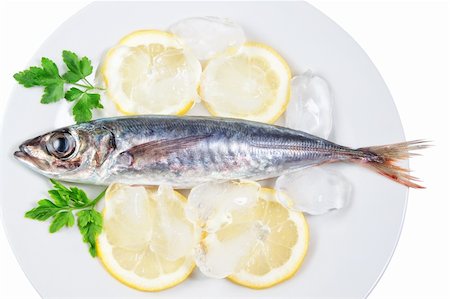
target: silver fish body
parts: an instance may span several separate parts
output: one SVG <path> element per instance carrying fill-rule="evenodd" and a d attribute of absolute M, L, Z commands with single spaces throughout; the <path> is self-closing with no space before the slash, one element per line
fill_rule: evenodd
<path fill-rule="evenodd" d="M 300 132 L 279 127 L 244 121 L 198 117 L 158 117 L 157 116 L 98 121 L 114 133 L 117 148 L 103 168 L 98 174 L 96 182 L 100 184 L 107 184 L 113 182 L 154 185 L 167 184 L 178 187 L 190 187 L 209 181 L 237 179 L 264 179 L 278 176 L 286 172 L 314 164 L 319 164 L 331 158 L 338 159 L 338 152 L 346 149 L 329 142 Z M 149 149 L 141 152 L 128 151 L 129 149 L 143 144 L 150 144 Z M 323 152 L 326 148 L 330 149 L 329 153 Z"/>
<path fill-rule="evenodd" d="M 247 179 L 257 180 L 270 178 L 306 167 L 335 161 L 360 161 L 374 163 L 384 163 L 383 157 L 366 149 L 353 149 L 298 131 L 278 126 L 234 119 L 186 116 L 182 117 L 150 115 L 101 119 L 60 129 L 26 141 L 15 154 L 17 158 L 47 176 L 67 181 L 101 185 L 107 185 L 114 182 L 144 185 L 153 185 L 168 184 L 176 188 L 189 188 L 205 182 L 226 180 Z"/>

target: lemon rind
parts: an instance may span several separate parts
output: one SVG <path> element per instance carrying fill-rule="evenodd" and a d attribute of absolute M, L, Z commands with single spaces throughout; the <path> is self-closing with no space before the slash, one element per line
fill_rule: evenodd
<path fill-rule="evenodd" d="M 298 271 L 301 267 L 305 259 L 308 250 L 309 242 L 309 227 L 307 222 L 302 212 L 289 211 L 290 216 L 299 216 L 299 219 L 297 219 L 303 226 L 303 231 L 301 232 L 303 236 L 303 244 L 300 244 L 301 248 L 303 249 L 299 256 L 297 261 L 293 267 L 287 268 L 288 270 L 279 278 L 269 282 L 269 283 L 257 283 L 242 278 L 239 273 L 228 276 L 227 279 L 236 284 L 253 289 L 265 289 L 281 283 L 288 280 L 294 276 Z M 273 200 L 276 191 L 274 189 L 266 188 L 261 188 L 260 194 L 265 194 L 267 195 L 262 197 L 268 198 L 267 194 L 271 194 L 269 200 Z M 259 277 L 256 275 L 252 275 L 252 277 Z M 270 274 L 273 270 L 268 273 Z M 295 246 L 293 249 L 295 250 Z M 279 269 L 280 267 L 276 268 Z"/>
<path fill-rule="evenodd" d="M 127 286 L 140 291 L 149 292 L 156 292 L 161 291 L 177 286 L 188 278 L 195 268 L 195 262 L 193 258 L 191 259 L 191 263 L 190 267 L 187 267 L 187 262 L 183 264 L 183 266 L 179 268 L 185 267 L 187 268 L 183 275 L 180 275 L 180 277 L 172 282 L 167 284 L 160 284 L 157 279 L 154 280 L 158 287 L 147 287 L 140 284 L 133 283 L 123 278 L 117 271 L 114 267 L 110 266 L 110 263 L 106 262 L 105 254 L 101 249 L 102 247 L 100 243 L 103 237 L 99 236 L 96 241 L 97 251 L 98 257 L 106 271 L 113 277 L 121 283 Z M 131 271 L 125 270 L 123 270 L 129 272 Z"/>
<path fill-rule="evenodd" d="M 177 38 L 176 35 L 170 32 L 153 29 L 141 29 L 132 32 L 123 37 L 119 40 L 118 45 L 126 46 L 130 46 L 134 45 L 130 42 L 132 41 L 143 35 L 157 35 L 165 37 L 169 39 L 173 39 L 173 40 L 177 45 L 181 46 L 180 43 Z"/>
<path fill-rule="evenodd" d="M 186 271 L 175 280 L 167 284 L 163 284 L 157 283 L 159 287 L 146 287 L 141 284 L 133 283 L 123 278 L 123 275 L 118 274 L 117 268 L 122 269 L 119 264 L 116 268 L 110 265 L 117 263 L 114 259 L 112 263 L 109 260 L 107 263 L 106 255 L 102 249 L 103 247 L 101 242 L 106 242 L 108 246 L 105 248 L 111 249 L 112 247 L 106 239 L 106 235 L 102 233 L 97 237 L 96 242 L 97 255 L 102 265 L 109 274 L 117 280 L 123 284 L 134 289 L 145 292 L 157 292 L 165 290 L 176 286 L 186 280 L 192 273 L 196 266 L 193 257 L 185 257 L 187 258 L 186 262 L 180 267 L 181 270 L 184 266 Z M 123 184 L 113 184 L 107 189 L 105 196 L 105 201 L 109 200 L 111 194 L 115 192 Z M 174 191 L 177 196 L 181 201 L 186 202 L 187 200 L 185 196 L 178 192 Z M 102 212 L 103 219 L 105 216 L 106 206 Z M 147 188 L 145 189 L 154 191 L 154 188 Z M 135 277 L 143 278 L 134 273 Z M 131 271 L 123 269 L 123 271 L 127 272 L 131 272 Z M 158 278 L 153 281 L 158 282 Z M 147 279 L 150 281 L 154 279 L 149 279 Z M 190 259 L 191 263 L 188 263 Z M 173 272 L 169 274 L 176 273 Z"/>

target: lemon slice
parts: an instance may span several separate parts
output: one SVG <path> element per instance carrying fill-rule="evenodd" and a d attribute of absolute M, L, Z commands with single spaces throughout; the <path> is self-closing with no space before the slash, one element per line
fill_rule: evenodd
<path fill-rule="evenodd" d="M 209 61 L 202 75 L 200 86 L 200 95 L 210 113 L 215 116 L 239 118 L 268 123 L 273 123 L 282 115 L 286 108 L 290 97 L 290 84 L 291 74 L 289 66 L 277 52 L 268 46 L 259 43 L 247 42 L 236 51 L 231 49 Z"/>
<path fill-rule="evenodd" d="M 290 211 L 277 202 L 275 190 L 264 188 L 260 190 L 260 196 L 255 208 L 251 214 L 234 215 L 232 224 L 222 230 L 217 232 L 215 237 L 220 241 L 225 242 L 226 240 L 237 239 L 248 233 L 249 229 L 257 232 L 256 238 L 247 254 L 240 259 L 238 271 L 228 277 L 232 282 L 248 287 L 258 289 L 270 287 L 292 277 L 300 267 L 307 251 L 309 237 L 308 226 L 302 213 Z M 245 240 L 249 240 L 250 236 L 246 236 Z M 246 246 L 241 246 L 242 251 Z M 207 247 L 208 243 L 203 245 Z"/>
<path fill-rule="evenodd" d="M 118 110 L 124 115 L 139 114 L 174 114 L 181 115 L 187 112 L 193 105 L 197 96 L 197 89 L 201 74 L 201 64 L 188 50 L 184 48 L 175 35 L 167 32 L 152 30 L 143 30 L 134 32 L 122 38 L 118 45 L 109 50 L 102 64 L 101 73 L 107 92 L 108 97 L 116 104 Z"/>
<path fill-rule="evenodd" d="M 185 280 L 193 270 L 195 265 L 192 253 L 194 247 L 198 240 L 194 227 L 184 216 L 184 208 L 186 199 L 180 194 L 169 188 L 161 188 L 157 191 L 143 187 L 114 184 L 108 188 L 106 195 L 105 208 L 103 212 L 103 231 L 97 239 L 98 256 L 109 273 L 121 282 L 131 287 L 145 291 L 156 291 L 163 290 L 176 285 Z"/>

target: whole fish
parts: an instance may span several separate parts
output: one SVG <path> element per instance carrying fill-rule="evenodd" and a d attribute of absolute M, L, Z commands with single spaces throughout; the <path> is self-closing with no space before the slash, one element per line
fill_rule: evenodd
<path fill-rule="evenodd" d="M 36 171 L 50 177 L 66 181 L 99 185 L 107 185 L 113 182 L 144 185 L 168 184 L 176 188 L 190 188 L 199 184 L 211 181 L 245 179 L 260 180 L 274 177 L 310 166 L 334 162 L 349 162 L 366 166 L 395 181 L 409 187 L 423 188 L 416 183 L 417 179 L 409 175 L 409 171 L 394 164 L 397 160 L 405 159 L 412 155 L 410 151 L 427 147 L 424 141 L 405 142 L 391 145 L 352 149 L 300 131 L 278 126 L 242 120 L 221 118 L 185 116 L 183 117 L 149 115 L 100 119 L 59 129 L 26 141 L 20 146 L 20 150 L 14 153 L 15 157 Z"/>

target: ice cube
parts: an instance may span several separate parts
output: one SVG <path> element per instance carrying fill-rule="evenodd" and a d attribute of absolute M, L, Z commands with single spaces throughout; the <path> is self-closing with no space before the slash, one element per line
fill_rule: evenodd
<path fill-rule="evenodd" d="M 224 278 L 241 270 L 256 244 L 259 236 L 258 230 L 259 226 L 254 223 L 246 228 L 238 231 L 234 229 L 236 233 L 230 237 L 224 238 L 215 233 L 209 234 L 196 248 L 194 256 L 197 266 L 204 275 L 214 278 Z"/>
<path fill-rule="evenodd" d="M 180 38 L 187 47 L 191 49 L 196 57 L 200 60 L 208 60 L 218 53 L 222 52 L 229 47 L 238 47 L 245 42 L 246 38 L 243 30 L 240 26 L 229 19 L 225 18 L 213 17 L 210 16 L 206 17 L 196 17 L 184 19 L 170 26 L 169 30 Z"/>
<path fill-rule="evenodd" d="M 328 138 L 332 129 L 332 95 L 329 86 L 325 80 L 319 76 L 315 75 L 309 70 L 299 76 L 292 78 L 291 83 L 291 100 L 286 110 L 285 119 L 285 125 L 290 128 L 303 131 L 323 138 Z"/>
<path fill-rule="evenodd" d="M 214 232 L 232 221 L 231 211 L 235 210 L 244 211 L 251 208 L 255 205 L 258 198 L 260 187 L 259 183 L 248 181 L 242 182 L 228 181 L 217 183 L 207 183 L 194 187 L 189 194 L 188 201 L 186 208 L 186 217 L 205 231 Z"/>
<path fill-rule="evenodd" d="M 277 198 L 282 204 L 291 209 L 305 212 L 312 215 L 316 215 L 323 214 L 329 211 L 343 208 L 349 203 L 351 191 L 351 184 L 343 175 L 329 168 L 321 166 L 322 167 L 313 167 L 280 176 L 276 182 Z"/>
<path fill-rule="evenodd" d="M 154 227 L 150 247 L 154 252 L 167 259 L 173 261 L 185 256 L 192 255 L 194 247 L 197 243 L 199 234 L 195 231 L 194 227 L 184 216 L 184 208 L 176 194 L 172 188 L 162 184 L 154 195 L 155 207 L 155 212 Z"/>

